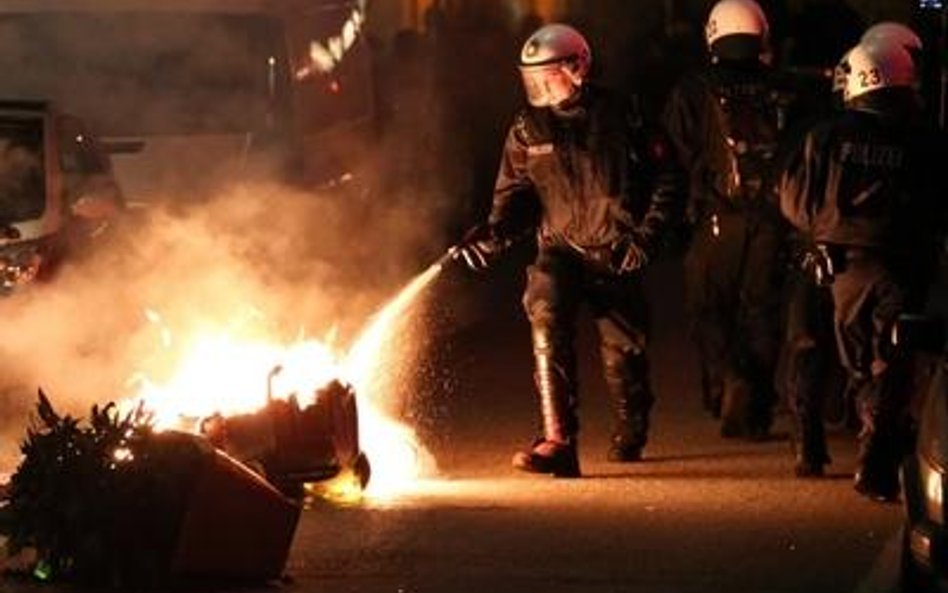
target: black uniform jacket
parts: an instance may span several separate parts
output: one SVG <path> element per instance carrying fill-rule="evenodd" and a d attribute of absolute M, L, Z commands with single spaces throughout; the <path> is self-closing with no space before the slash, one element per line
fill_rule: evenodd
<path fill-rule="evenodd" d="M 717 211 L 730 209 L 735 206 L 724 194 L 725 178 L 731 173 L 729 160 L 714 105 L 716 89 L 721 89 L 728 94 L 743 94 L 762 93 L 768 96 L 779 112 L 782 140 L 774 160 L 774 168 L 778 170 L 785 159 L 786 147 L 800 131 L 804 119 L 813 108 L 813 100 L 798 81 L 787 75 L 757 62 L 724 62 L 711 65 L 704 71 L 688 73 L 679 80 L 669 94 L 663 115 L 663 124 L 688 176 L 688 218 L 693 223 L 699 222 Z M 775 209 L 775 200 L 770 204 Z"/>
<path fill-rule="evenodd" d="M 910 123 L 907 118 L 893 117 L 874 112 L 849 109 L 831 117 L 812 128 L 790 159 L 780 185 L 780 200 L 782 213 L 794 226 L 810 235 L 815 242 L 881 250 L 910 255 L 918 248 L 931 249 L 943 235 L 948 201 L 948 176 L 946 154 L 941 136 L 931 129 Z"/>
<path fill-rule="evenodd" d="M 681 201 L 676 163 L 669 144 L 660 133 L 645 130 L 633 102 L 600 87 L 586 86 L 576 105 L 564 110 L 526 108 L 518 114 L 508 133 L 496 182 L 489 224 L 499 236 L 508 237 L 532 228 L 538 228 L 540 247 L 569 247 L 583 254 L 611 248 L 622 241 L 631 241 L 651 256 L 658 249 L 668 227 L 679 214 Z"/>

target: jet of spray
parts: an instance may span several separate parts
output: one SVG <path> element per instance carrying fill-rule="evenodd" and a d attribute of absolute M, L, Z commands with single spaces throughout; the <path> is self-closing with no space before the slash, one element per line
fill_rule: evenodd
<path fill-rule="evenodd" d="M 447 265 L 457 258 L 458 251 L 456 247 L 452 247 L 445 254 L 407 284 L 394 298 L 384 305 L 360 334 L 357 340 L 350 349 L 346 357 L 345 374 L 358 393 L 370 393 L 370 385 L 373 373 L 366 371 L 379 364 L 379 354 L 384 352 L 384 345 L 397 326 L 397 321 L 407 312 L 418 297 L 441 273 Z"/>

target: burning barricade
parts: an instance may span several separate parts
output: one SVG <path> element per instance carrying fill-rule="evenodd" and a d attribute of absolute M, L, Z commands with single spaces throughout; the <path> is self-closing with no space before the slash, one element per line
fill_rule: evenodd
<path fill-rule="evenodd" d="M 372 485 L 382 497 L 402 492 L 435 465 L 411 429 L 377 409 L 386 392 L 373 384 L 379 370 L 387 370 L 391 354 L 385 346 L 415 298 L 440 272 L 452 252 L 417 277 L 377 313 L 344 353 L 331 348 L 331 341 L 303 340 L 287 348 L 278 340 L 242 337 L 228 331 L 196 331 L 176 337 L 155 313 L 146 317 L 161 328 L 162 345 L 181 357 L 162 382 L 141 378 L 137 397 L 93 410 L 86 421 L 59 414 L 41 391 L 35 419 L 22 446 L 23 459 L 9 483 L 5 504 L 0 507 L 0 533 L 7 537 L 6 569 L 14 566 L 42 580 L 73 580 L 128 588 L 153 587 L 191 577 L 268 581 L 282 576 L 309 484 L 342 480 L 342 486 L 329 497 L 350 501 L 370 484 L 370 456 L 375 464 Z M 266 392 L 260 388 L 264 375 L 268 379 Z"/>
<path fill-rule="evenodd" d="M 209 577 L 266 580 L 281 576 L 300 511 L 300 506 L 259 476 L 199 436 L 175 431 L 156 432 L 141 407 L 124 415 L 114 406 L 94 407 L 87 422 L 58 414 L 41 391 L 36 418 L 22 446 L 24 457 L 9 485 L 9 496 L 3 515 L 8 547 L 13 559 L 30 552 L 33 560 L 27 567 L 39 580 L 72 580 L 92 584 L 154 586 L 184 577 Z"/>
<path fill-rule="evenodd" d="M 87 422 L 59 414 L 41 391 L 36 416 L 22 446 L 23 460 L 10 481 L 0 529 L 8 537 L 8 566 L 18 563 L 40 580 L 71 580 L 95 584 L 154 586 L 184 579 L 205 578 L 265 581 L 281 577 L 300 515 L 304 485 L 351 473 L 363 489 L 369 480 L 369 461 L 359 448 L 356 400 L 353 389 L 335 381 L 316 393 L 312 404 L 301 408 L 296 398 L 272 399 L 257 412 L 227 417 L 218 414 L 200 422 L 203 436 L 175 430 L 156 430 L 142 405 L 123 413 L 115 406 L 93 407 Z"/>
<path fill-rule="evenodd" d="M 201 431 L 213 445 L 253 467 L 286 495 L 297 498 L 303 495 L 303 485 L 335 478 L 347 470 L 357 479 L 359 487 L 364 489 L 368 483 L 371 471 L 368 458 L 359 448 L 357 411 L 355 392 L 336 380 L 317 392 L 313 403 L 302 409 L 297 398 L 291 396 L 288 400 L 269 399 L 265 407 L 258 412 L 228 417 L 217 414 L 201 422 Z"/>

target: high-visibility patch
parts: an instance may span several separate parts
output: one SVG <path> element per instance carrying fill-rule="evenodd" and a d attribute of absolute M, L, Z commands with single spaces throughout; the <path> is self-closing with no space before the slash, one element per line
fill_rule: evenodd
<path fill-rule="evenodd" d="M 545 143 L 543 144 L 532 145 L 527 147 L 527 151 L 528 155 L 533 156 L 540 156 L 552 154 L 554 151 L 554 145 L 551 143 Z"/>

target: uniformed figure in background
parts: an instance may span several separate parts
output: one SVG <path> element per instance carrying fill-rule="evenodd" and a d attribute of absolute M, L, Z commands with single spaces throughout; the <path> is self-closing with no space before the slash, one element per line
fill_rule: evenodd
<path fill-rule="evenodd" d="M 827 398 L 831 398 L 844 420 L 850 408 L 851 391 L 843 388 L 837 378 L 838 358 L 835 354 L 833 326 L 833 305 L 830 283 L 832 278 L 826 254 L 804 234 L 796 242 L 793 252 L 795 266 L 790 275 L 784 347 L 782 358 L 781 386 L 792 414 L 795 456 L 795 474 L 800 477 L 816 477 L 824 475 L 824 466 L 830 462 L 825 436 L 824 419 Z M 894 44 L 907 50 L 913 58 L 917 73 L 922 51 L 922 41 L 911 29 L 901 23 L 880 22 L 867 29 L 861 39 L 861 45 Z M 840 60 L 834 74 L 832 104 L 844 109 L 844 94 L 849 76 L 848 52 Z"/>
<path fill-rule="evenodd" d="M 671 149 L 660 135 L 647 133 L 631 101 L 587 81 L 591 63 L 591 50 L 582 35 L 568 25 L 550 24 L 536 31 L 524 45 L 519 66 L 530 105 L 517 115 L 506 139 L 488 224 L 468 237 L 458 252 L 474 268 L 486 266 L 512 239 L 536 229 L 539 255 L 529 269 L 524 304 L 532 329 L 536 384 L 542 420 L 542 433 L 529 450 L 514 455 L 513 466 L 524 471 L 571 477 L 580 475 L 577 451 L 577 383 L 574 327 L 581 304 L 589 307 L 599 330 L 605 379 L 616 412 L 609 459 L 622 462 L 639 460 L 646 442 L 653 399 L 646 350 L 647 312 L 639 272 L 654 256 L 676 214 L 679 191 Z"/>
<path fill-rule="evenodd" d="M 721 436 L 759 439 L 768 436 L 775 401 L 774 378 L 779 342 L 781 255 L 785 229 L 776 206 L 774 178 L 780 145 L 795 96 L 791 85 L 769 65 L 768 24 L 765 14 L 753 0 L 722 0 L 713 7 L 706 24 L 706 38 L 711 62 L 704 71 L 684 77 L 670 93 L 664 115 L 666 129 L 690 177 L 688 217 L 692 227 L 691 243 L 685 261 L 686 299 L 701 362 L 705 406 L 716 416 L 722 417 Z"/>
<path fill-rule="evenodd" d="M 916 86 L 915 67 L 910 53 L 900 44 L 863 42 L 848 52 L 845 64 L 844 111 L 811 129 L 790 161 L 780 187 L 781 209 L 794 226 L 804 232 L 826 257 L 824 268 L 833 297 L 835 330 L 841 359 L 856 390 L 861 427 L 859 461 L 855 489 L 872 499 L 893 500 L 899 495 L 898 467 L 908 441 L 907 401 L 910 366 L 904 355 L 892 345 L 892 330 L 900 314 L 921 310 L 944 230 L 946 185 L 940 172 L 945 152 L 939 136 L 925 123 Z"/>

